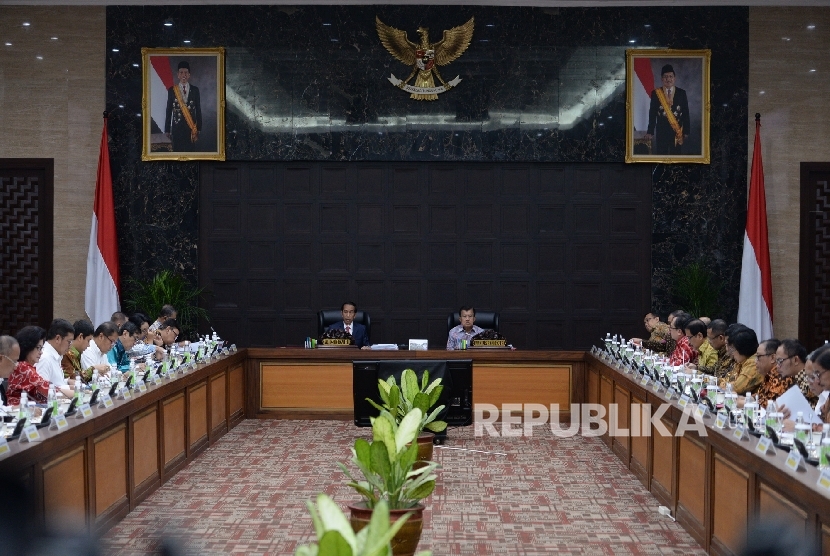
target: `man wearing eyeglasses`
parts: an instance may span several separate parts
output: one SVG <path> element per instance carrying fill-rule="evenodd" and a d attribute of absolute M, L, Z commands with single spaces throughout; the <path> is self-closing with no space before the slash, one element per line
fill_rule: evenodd
<path fill-rule="evenodd" d="M 728 352 L 726 343 L 727 331 L 729 327 L 725 320 L 720 319 L 716 319 L 707 324 L 707 342 L 715 351 L 715 361 L 711 362 L 711 357 L 698 361 L 698 369 L 701 373 L 712 375 L 720 379 L 726 376 L 731 370 L 734 364 L 734 360 Z"/>
<path fill-rule="evenodd" d="M 760 343 L 756 351 L 756 368 L 759 374 L 763 375 L 764 381 L 758 391 L 757 395 L 759 406 L 765 408 L 769 400 L 774 400 L 783 394 L 794 384 L 793 378 L 780 376 L 776 360 L 776 351 L 781 343 L 778 339 L 769 339 Z M 739 399 L 739 405 L 742 405 L 742 400 Z"/>
<path fill-rule="evenodd" d="M 64 319 L 54 319 L 47 332 L 46 339 L 41 357 L 35 366 L 39 375 L 56 386 L 65 386 L 69 384 L 65 377 L 61 364 L 62 359 L 74 341 L 75 331 L 71 323 Z"/>
<path fill-rule="evenodd" d="M 804 371 L 807 354 L 806 348 L 796 339 L 787 339 L 782 341 L 780 346 L 776 349 L 776 361 L 781 377 L 790 378 L 793 384 L 797 384 L 807 400 L 812 404 L 816 404 L 817 398 L 810 390 L 807 377 Z"/>
<path fill-rule="evenodd" d="M 93 338 L 86 350 L 82 353 L 81 360 L 81 366 L 85 369 L 92 367 L 97 370 L 101 374 L 108 374 L 110 368 L 107 353 L 111 350 L 118 338 L 118 328 L 114 323 L 107 321 L 98 326 L 94 332 Z"/>

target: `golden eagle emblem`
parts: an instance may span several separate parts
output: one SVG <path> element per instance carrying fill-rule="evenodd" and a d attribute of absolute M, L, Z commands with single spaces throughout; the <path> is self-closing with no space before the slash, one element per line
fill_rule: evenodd
<path fill-rule="evenodd" d="M 436 66 L 445 66 L 460 57 L 470 45 L 474 28 L 474 17 L 462 25 L 444 31 L 442 40 L 430 44 L 428 28 L 420 27 L 416 30 L 421 39 L 417 45 L 408 39 L 406 32 L 386 25 L 376 15 L 376 28 L 381 42 L 391 55 L 404 64 L 412 66 L 412 71 L 406 79 L 400 80 L 393 74 L 388 79 L 394 85 L 410 93 L 413 100 L 438 100 L 438 95 L 456 86 L 461 80 L 460 75 L 448 82 L 443 80 Z M 442 86 L 436 87 L 433 77 L 437 78 Z M 415 76 L 414 86 L 406 84 Z"/>

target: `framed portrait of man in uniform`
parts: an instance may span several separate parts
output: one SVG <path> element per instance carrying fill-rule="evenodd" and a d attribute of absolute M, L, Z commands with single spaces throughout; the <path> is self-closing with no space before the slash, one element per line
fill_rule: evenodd
<path fill-rule="evenodd" d="M 142 160 L 225 160 L 225 117 L 224 48 L 142 48 L 143 76 L 142 120 L 143 128 Z"/>
<path fill-rule="evenodd" d="M 709 127 L 710 123 L 710 50 L 677 50 L 631 49 L 627 51 L 626 80 L 626 162 L 671 163 L 710 163 Z"/>

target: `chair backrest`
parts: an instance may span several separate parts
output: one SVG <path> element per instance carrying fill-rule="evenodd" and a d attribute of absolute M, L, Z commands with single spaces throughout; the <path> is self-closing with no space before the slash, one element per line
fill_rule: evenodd
<path fill-rule="evenodd" d="M 499 331 L 499 314 L 495 312 L 483 311 L 479 311 L 477 310 L 475 314 L 475 325 L 484 329 L 491 329 L 497 332 Z M 460 324 L 460 317 L 458 312 L 454 312 L 448 316 L 447 325 L 447 334 L 451 329 Z"/>
<path fill-rule="evenodd" d="M 317 338 L 321 337 L 326 328 L 338 322 L 342 321 L 342 312 L 338 309 L 333 309 L 331 310 L 322 310 L 318 312 L 318 331 Z M 369 338 L 371 338 L 371 322 L 370 315 L 364 311 L 358 310 L 353 321 L 360 324 L 366 328 L 366 333 Z"/>

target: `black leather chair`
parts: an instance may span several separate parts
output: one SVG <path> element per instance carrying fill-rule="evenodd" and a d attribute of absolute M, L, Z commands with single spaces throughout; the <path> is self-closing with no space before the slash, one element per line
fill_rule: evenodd
<path fill-rule="evenodd" d="M 321 337 L 326 329 L 333 324 L 342 321 L 342 312 L 338 309 L 322 310 L 318 312 L 318 331 L 317 338 Z M 371 339 L 371 319 L 369 314 L 363 311 L 358 310 L 353 321 L 366 327 L 366 336 Z"/>
<path fill-rule="evenodd" d="M 499 314 L 495 312 L 481 311 L 476 311 L 475 316 L 475 325 L 483 329 L 491 329 L 497 332 L 499 331 Z M 449 315 L 447 321 L 447 333 L 449 334 L 450 330 L 460 324 L 460 317 L 458 312 L 454 312 Z"/>

